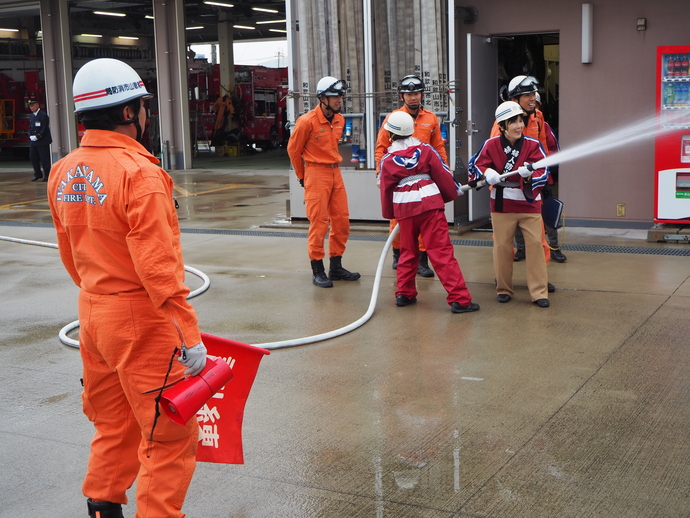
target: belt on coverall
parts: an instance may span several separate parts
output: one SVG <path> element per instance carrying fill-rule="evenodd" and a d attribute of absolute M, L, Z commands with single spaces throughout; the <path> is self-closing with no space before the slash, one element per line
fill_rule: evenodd
<path fill-rule="evenodd" d="M 306 162 L 306 167 L 320 167 L 331 168 L 335 168 L 339 167 L 340 163 L 324 163 Z"/>

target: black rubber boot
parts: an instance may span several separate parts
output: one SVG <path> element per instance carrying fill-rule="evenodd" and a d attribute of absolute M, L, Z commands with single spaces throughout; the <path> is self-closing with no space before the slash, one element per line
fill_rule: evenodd
<path fill-rule="evenodd" d="M 324 266 L 322 260 L 312 260 L 311 265 L 313 273 L 313 284 L 319 287 L 327 288 L 334 286 L 330 279 L 326 276 Z"/>
<path fill-rule="evenodd" d="M 91 499 L 87 499 L 87 504 L 88 516 L 91 518 L 123 518 L 122 507 L 120 503 L 106 502 L 92 502 Z"/>
<path fill-rule="evenodd" d="M 360 274 L 357 272 L 351 272 L 342 267 L 341 261 L 343 256 L 331 256 L 330 261 L 329 276 L 331 280 L 339 280 L 354 281 L 360 279 Z"/>
<path fill-rule="evenodd" d="M 550 250 L 550 255 L 552 259 L 559 263 L 563 263 L 567 261 L 567 257 L 565 256 L 559 248 L 558 248 Z"/>
<path fill-rule="evenodd" d="M 434 273 L 431 269 L 428 264 L 428 256 L 426 250 L 420 253 L 418 269 L 417 273 L 423 277 L 430 278 L 434 277 Z"/>
<path fill-rule="evenodd" d="M 397 268 L 398 263 L 400 255 L 400 249 L 396 248 L 392 248 L 393 254 L 393 258 L 392 269 L 396 270 Z"/>

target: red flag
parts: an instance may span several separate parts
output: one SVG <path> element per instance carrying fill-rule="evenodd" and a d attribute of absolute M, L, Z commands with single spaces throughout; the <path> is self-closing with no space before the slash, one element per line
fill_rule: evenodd
<path fill-rule="evenodd" d="M 229 364 L 233 372 L 233 379 L 219 391 L 198 411 L 196 416 L 199 427 L 199 442 L 196 459 L 200 462 L 209 462 L 235 464 L 243 464 L 242 435 L 242 426 L 245 404 L 255 378 L 260 362 L 264 355 L 271 354 L 268 350 L 208 334 L 202 333 L 202 339 L 209 355 L 221 358 Z"/>

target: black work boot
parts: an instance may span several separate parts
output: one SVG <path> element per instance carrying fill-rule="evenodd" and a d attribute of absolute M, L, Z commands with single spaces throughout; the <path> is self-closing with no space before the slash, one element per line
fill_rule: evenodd
<path fill-rule="evenodd" d="M 430 278 L 434 277 L 434 273 L 431 269 L 428 264 L 428 256 L 426 250 L 420 253 L 418 269 L 418 274 L 426 278 Z"/>
<path fill-rule="evenodd" d="M 352 281 L 360 279 L 360 274 L 356 272 L 351 272 L 342 267 L 341 262 L 343 256 L 331 256 L 330 261 L 329 276 L 331 280 L 341 280 Z"/>
<path fill-rule="evenodd" d="M 393 258 L 392 269 L 397 269 L 397 267 L 400 255 L 400 249 L 398 248 L 393 248 L 395 247 L 392 248 L 393 254 Z"/>
<path fill-rule="evenodd" d="M 559 263 L 563 263 L 567 261 L 567 257 L 563 254 L 559 247 L 558 249 L 553 249 L 550 251 L 550 255 L 552 259 Z"/>
<path fill-rule="evenodd" d="M 91 518 L 123 518 L 122 507 L 120 503 L 106 502 L 94 502 L 90 499 L 87 499 L 87 504 L 88 516 Z"/>
<path fill-rule="evenodd" d="M 319 287 L 323 287 L 325 288 L 334 286 L 330 279 L 326 276 L 324 266 L 322 260 L 312 260 L 311 265 L 313 272 L 313 284 Z"/>

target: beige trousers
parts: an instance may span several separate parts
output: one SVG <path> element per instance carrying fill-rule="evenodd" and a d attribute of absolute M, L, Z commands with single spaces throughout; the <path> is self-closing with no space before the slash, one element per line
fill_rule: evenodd
<path fill-rule="evenodd" d="M 495 274 L 497 282 L 497 294 L 503 294 L 514 295 L 512 279 L 513 269 L 513 239 L 517 227 L 521 229 L 525 240 L 526 260 L 526 274 L 528 287 L 532 302 L 541 299 L 548 299 L 548 279 L 545 258 L 542 249 L 543 224 L 541 214 L 537 213 L 503 213 L 491 212 L 494 239 L 493 254 Z"/>

